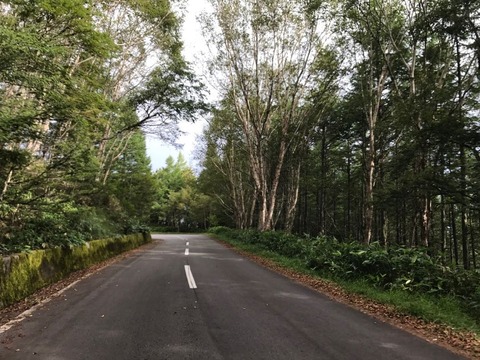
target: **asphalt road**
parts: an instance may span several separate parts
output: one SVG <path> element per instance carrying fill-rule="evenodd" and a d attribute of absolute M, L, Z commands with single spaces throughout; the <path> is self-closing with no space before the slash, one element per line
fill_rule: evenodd
<path fill-rule="evenodd" d="M 121 360 L 200 359 L 283 359 L 287 360 L 304 359 L 419 359 L 452 360 L 461 358 L 447 351 L 327 298 L 318 293 L 247 260 L 203 235 L 155 235 L 154 239 L 161 240 L 130 257 L 98 272 L 77 284 L 33 313 L 30 317 L 0 335 L 0 359 L 16 360 L 41 359 L 47 360 L 108 359 Z"/>

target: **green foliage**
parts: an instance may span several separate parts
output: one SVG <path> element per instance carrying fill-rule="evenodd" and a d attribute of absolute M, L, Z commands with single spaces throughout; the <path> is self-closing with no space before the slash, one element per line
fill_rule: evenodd
<path fill-rule="evenodd" d="M 181 120 L 194 121 L 196 113 L 208 110 L 208 107 L 202 98 L 203 96 L 202 92 L 203 86 L 196 78 L 183 59 L 174 56 L 169 63 L 154 70 L 150 75 L 148 82 L 134 93 L 131 94 L 129 101 L 132 106 L 144 115 L 140 120 L 140 124 L 145 124 L 153 128 L 157 127 L 157 135 L 166 140 L 170 138 L 164 134 L 169 134 L 177 122 Z"/>
<path fill-rule="evenodd" d="M 149 234 L 150 232 L 150 228 L 147 226 L 142 224 L 134 223 L 129 223 L 131 224 L 127 224 L 124 228 L 124 232 L 126 235 L 131 234 L 138 234 L 136 233 Z"/>
<path fill-rule="evenodd" d="M 5 234 L 1 237 L 2 243 L 0 250 L 2 254 L 38 249 L 44 249 L 58 247 L 67 247 L 81 245 L 90 240 L 107 237 L 116 233 L 116 226 L 102 211 L 93 208 L 77 207 L 71 203 L 65 203 L 63 204 L 51 205 L 48 211 L 44 210 L 33 213 L 28 217 L 22 219 L 22 225 L 5 229 Z"/>
<path fill-rule="evenodd" d="M 171 156 L 166 159 L 166 166 L 158 170 L 154 175 L 156 183 L 156 189 L 155 200 L 151 208 L 150 217 L 150 225 L 156 228 L 163 228 L 169 231 L 197 231 L 208 228 L 216 219 L 212 212 L 212 199 L 201 192 L 198 186 L 197 181 L 192 169 L 188 166 L 181 153 L 175 161 Z"/>
<path fill-rule="evenodd" d="M 221 236 L 222 237 L 226 237 L 231 239 L 235 239 L 237 235 L 241 233 L 240 232 L 231 228 L 223 226 L 214 226 L 208 229 L 208 233 Z"/>
<path fill-rule="evenodd" d="M 332 236 L 344 242 L 378 242 L 383 246 L 428 247 L 427 254 L 434 257 L 441 256 L 448 267 L 445 272 L 460 265 L 466 269 L 479 267 L 480 201 L 479 103 L 480 85 L 478 72 L 480 61 L 479 29 L 480 1 L 432 1 L 425 7 L 398 0 L 362 1 L 304 2 L 302 10 L 314 19 L 321 19 L 330 47 L 315 46 L 313 61 L 303 68 L 309 76 L 304 85 L 299 77 L 296 83 L 307 97 L 296 104 L 288 102 L 287 90 L 293 89 L 291 79 L 282 79 L 282 66 L 271 69 L 284 46 L 273 54 L 269 50 L 281 36 L 270 35 L 270 30 L 279 28 L 290 37 L 295 21 L 285 14 L 286 23 L 275 19 L 279 12 L 269 12 L 282 2 L 259 3 L 240 0 L 228 5 L 221 1 L 213 1 L 214 16 L 205 18 L 205 25 L 212 44 L 219 42 L 217 58 L 211 60 L 212 68 L 221 71 L 230 66 L 227 78 L 234 81 L 222 90 L 222 98 L 204 134 L 202 171 L 199 181 L 204 191 L 215 199 L 221 210 L 216 213 L 222 225 L 229 224 L 221 218 L 226 214 L 233 219 L 236 227 L 270 229 L 261 223 L 265 213 L 274 214 L 274 228 L 303 234 Z M 403 280 L 391 280 L 381 258 L 400 255 L 378 251 L 375 258 L 364 259 L 362 254 L 348 254 L 352 259 L 330 259 L 334 268 L 337 261 L 347 261 L 355 271 L 378 266 L 386 286 L 411 288 L 422 287 L 423 274 L 402 273 Z M 298 124 L 279 125 L 286 116 L 278 114 L 283 109 L 300 116 Z M 294 60 L 288 75 L 301 63 L 301 55 L 286 57 Z M 420 254 L 417 260 L 427 270 L 431 259 Z M 288 133 L 289 139 L 286 153 L 278 146 Z M 280 173 L 274 188 L 261 189 Z M 273 212 L 264 211 L 269 204 L 275 207 Z M 294 44 L 303 44 L 300 33 Z M 291 9 L 290 3 L 277 8 Z M 212 25 L 216 14 L 219 26 Z M 352 245 L 352 251 L 364 251 Z M 263 200 L 265 194 L 276 195 Z M 270 97 L 267 89 L 275 89 Z M 276 172 L 275 166 L 284 167 Z"/>
<path fill-rule="evenodd" d="M 112 166 L 111 173 L 108 179 L 105 190 L 115 198 L 119 206 L 117 217 L 120 222 L 133 222 L 144 223 L 148 222 L 149 214 L 155 199 L 156 185 L 154 177 L 151 172 L 150 161 L 146 154 L 146 148 L 144 135 L 140 131 L 136 131 L 129 140 L 127 145 L 122 153 Z"/>
<path fill-rule="evenodd" d="M 472 315 L 472 310 L 465 307 L 460 299 L 450 295 L 440 296 L 433 296 L 429 294 L 425 294 L 413 292 L 409 292 L 398 289 L 393 289 L 386 291 L 384 289 L 373 286 L 368 282 L 363 280 L 347 280 L 335 279 L 341 286 L 349 292 L 359 294 L 367 298 L 381 303 L 393 305 L 400 312 L 406 314 L 410 314 L 435 323 L 440 323 L 449 325 L 457 329 L 465 329 L 479 333 L 480 329 L 477 315 Z"/>
<path fill-rule="evenodd" d="M 181 44 L 178 31 L 180 24 L 169 0 L 153 1 L 122 0 L 114 3 L 106 1 L 88 2 L 77 0 L 55 1 L 51 0 L 37 1 L 20 0 L 1 2 L 0 8 L 0 252 L 5 253 L 78 245 L 90 240 L 132 231 L 148 231 L 141 224 L 147 223 L 156 193 L 156 185 L 146 153 L 144 135 L 140 127 L 155 123 L 156 133 L 171 141 L 176 133 L 170 131 L 182 117 L 191 120 L 201 104 L 200 85 L 181 56 Z M 156 68 L 150 67 L 154 56 Z"/>
<path fill-rule="evenodd" d="M 217 224 L 226 225 L 235 225 L 239 228 L 249 227 L 248 220 L 250 214 L 246 210 L 248 204 L 254 201 L 254 188 L 248 173 L 247 162 L 247 151 L 241 131 L 241 124 L 234 115 L 230 97 L 222 101 L 221 108 L 212 110 L 212 118 L 209 122 L 208 128 L 204 130 L 201 147 L 201 152 L 203 153 L 202 170 L 198 178 L 198 186 L 201 192 L 211 198 L 210 206 L 214 212 Z M 216 225 L 210 223 L 210 227 Z"/>

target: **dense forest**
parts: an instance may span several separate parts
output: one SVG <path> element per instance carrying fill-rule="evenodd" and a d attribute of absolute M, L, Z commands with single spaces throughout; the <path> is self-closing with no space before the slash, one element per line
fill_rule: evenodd
<path fill-rule="evenodd" d="M 217 199 L 230 214 L 236 227 L 283 230 L 300 234 L 333 236 L 341 241 L 354 241 L 367 244 L 377 242 L 382 246 L 426 247 L 430 253 L 443 257 L 444 261 L 468 268 L 477 267 L 480 227 L 480 129 L 479 114 L 480 46 L 480 2 L 467 0 L 351 1 L 218 1 L 211 1 L 215 12 L 204 18 L 205 32 L 213 49 L 210 68 L 215 72 L 222 98 L 203 137 L 203 170 L 199 179 L 205 193 Z"/>
<path fill-rule="evenodd" d="M 221 94 L 219 102 L 207 106 L 204 102 L 204 88 L 182 56 L 181 15 L 176 8 L 182 1 L 154 0 L 79 1 L 1 1 L 0 5 L 0 249 L 5 252 L 75 243 L 124 231 L 133 231 L 141 225 L 172 231 L 192 231 L 220 225 L 245 229 L 272 230 L 333 237 L 342 242 L 376 243 L 385 248 L 394 246 L 421 247 L 450 264 L 477 269 L 480 227 L 480 2 L 471 0 L 303 1 L 208 0 L 212 8 L 200 18 L 207 45 L 205 60 L 209 73 L 206 80 Z M 201 169 L 195 173 L 182 157 L 168 159 L 165 167 L 153 173 L 145 149 L 146 132 L 172 142 L 178 133 L 178 121 L 194 121 L 200 114 L 209 119 L 196 153 Z"/>

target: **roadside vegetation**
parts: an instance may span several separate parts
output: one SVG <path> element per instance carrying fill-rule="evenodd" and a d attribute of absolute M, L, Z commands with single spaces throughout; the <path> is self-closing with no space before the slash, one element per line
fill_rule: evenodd
<path fill-rule="evenodd" d="M 141 230 L 148 221 L 157 189 L 145 148 L 145 135 L 149 134 L 170 142 L 175 141 L 180 120 L 192 121 L 204 106 L 199 84 L 181 54 L 182 45 L 180 35 L 181 16 L 168 0 L 152 1 L 123 0 L 117 1 L 50 0 L 34 1 L 0 1 L 0 254 L 43 248 L 74 245 L 93 239 Z"/>
<path fill-rule="evenodd" d="M 392 305 L 401 313 L 410 314 L 428 321 L 448 325 L 458 330 L 468 330 L 480 335 L 480 276 L 478 272 L 452 268 L 443 264 L 441 260 L 430 256 L 425 249 L 414 249 L 403 247 L 385 249 L 375 242 L 367 246 L 353 242 L 343 243 L 331 238 L 323 237 L 301 237 L 279 232 L 266 232 L 233 230 L 225 227 L 215 227 L 208 230 L 211 234 L 242 250 L 253 253 L 274 261 L 285 268 L 304 274 L 330 280 L 338 284 L 347 291 L 362 295 L 369 299 L 385 304 Z"/>

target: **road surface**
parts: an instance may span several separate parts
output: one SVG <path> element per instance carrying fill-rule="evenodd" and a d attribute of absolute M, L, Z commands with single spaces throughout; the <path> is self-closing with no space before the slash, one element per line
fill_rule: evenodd
<path fill-rule="evenodd" d="M 81 281 L 42 307 L 25 320 L 0 335 L 0 360 L 18 360 L 38 359 L 51 360 L 93 360 L 112 359 L 116 360 L 235 359 L 283 359 L 287 360 L 306 359 L 376 359 L 416 359 L 455 360 L 461 357 L 345 306 L 248 260 L 203 235 L 154 235 L 155 243 Z"/>

